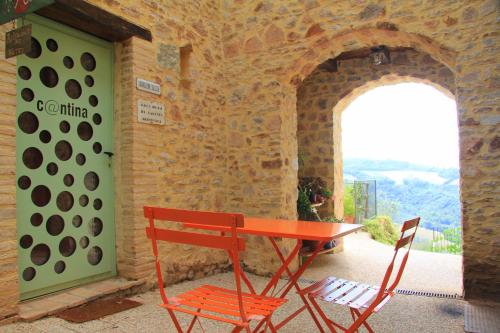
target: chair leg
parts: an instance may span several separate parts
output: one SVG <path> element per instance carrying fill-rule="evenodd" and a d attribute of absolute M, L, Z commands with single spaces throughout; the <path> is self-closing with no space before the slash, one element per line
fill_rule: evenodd
<path fill-rule="evenodd" d="M 178 332 L 179 333 L 183 333 L 182 329 L 173 311 L 169 309 L 167 309 L 167 311 L 169 314 Z"/>
<path fill-rule="evenodd" d="M 368 323 L 366 319 L 363 323 L 363 324 L 365 327 L 369 332 L 370 333 L 375 333 L 371 327 Z M 359 316 L 361 316 L 361 313 L 356 309 L 352 309 L 355 314 Z"/>
<path fill-rule="evenodd" d="M 233 333 L 239 333 L 242 329 L 243 331 L 243 327 L 241 326 L 237 326 L 230 332 Z M 247 329 L 247 333 L 248 332 L 251 332 L 249 331 L 248 330 L 248 329 Z M 248 326 L 246 327 L 249 328 Z"/>
<path fill-rule="evenodd" d="M 356 320 L 356 316 L 354 310 L 351 308 L 349 308 L 350 312 L 353 322 L 357 321 Z M 359 331 L 357 330 L 354 332 L 359 333 Z"/>
<path fill-rule="evenodd" d="M 314 297 L 309 296 L 309 298 L 310 302 L 311 302 L 316 310 L 320 315 L 324 322 L 330 330 L 331 332 L 336 333 L 337 331 L 330 321 L 330 320 L 325 314 L 319 305 L 314 298 Z"/>
<path fill-rule="evenodd" d="M 192 320 L 189 326 L 187 331 L 186 332 L 186 333 L 190 333 L 193 328 L 195 323 L 198 318 L 199 317 L 195 315 Z M 198 309 L 197 312 L 201 312 L 201 309 Z M 201 322 L 200 325 L 201 327 Z"/>
<path fill-rule="evenodd" d="M 358 315 L 358 317 L 354 322 L 346 331 L 346 333 L 353 333 L 362 325 L 363 325 L 368 329 L 370 333 L 374 333 L 370 326 L 366 323 L 367 318 L 372 314 L 373 309 L 370 306 L 367 310 L 362 313 L 357 310 L 353 311 Z"/>

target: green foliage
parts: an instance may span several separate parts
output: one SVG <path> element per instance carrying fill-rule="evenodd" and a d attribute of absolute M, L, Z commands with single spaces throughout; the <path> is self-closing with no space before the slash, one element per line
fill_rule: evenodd
<path fill-rule="evenodd" d="M 322 188 L 321 190 L 321 194 L 324 198 L 329 199 L 331 198 L 333 194 L 330 190 L 326 188 Z"/>
<path fill-rule="evenodd" d="M 434 233 L 432 241 L 428 250 L 432 252 L 449 253 L 459 254 L 462 253 L 462 232 L 460 227 L 456 228 L 449 228 L 445 229 L 442 233 Z"/>
<path fill-rule="evenodd" d="M 450 228 L 457 228 L 460 224 L 460 210 L 459 189 L 457 181 L 459 173 L 457 168 L 442 169 L 440 168 L 417 165 L 405 162 L 391 161 L 376 161 L 364 159 L 345 159 L 344 164 L 344 173 L 356 179 L 377 179 L 378 214 L 390 215 L 395 221 L 403 221 L 416 216 L 421 216 L 421 226 L 430 229 L 436 229 L 440 231 Z M 434 172 L 446 180 L 445 184 L 438 184 L 414 178 L 407 178 L 400 184 L 381 174 L 388 171 L 411 171 Z M 346 188 L 346 201 L 349 199 Z M 345 202 L 345 206 L 350 204 Z"/>
<path fill-rule="evenodd" d="M 298 191 L 297 210 L 300 220 L 315 221 L 320 221 L 321 219 L 316 210 L 312 205 L 314 203 L 321 203 L 332 197 L 332 192 L 327 187 L 327 183 L 319 177 L 304 177 L 299 179 Z"/>
<path fill-rule="evenodd" d="M 310 194 L 308 190 L 303 188 L 299 187 L 298 192 L 297 209 L 298 215 L 300 220 L 312 220 L 310 219 L 314 216 L 314 212 L 313 210 L 311 201 L 309 199 Z"/>
<path fill-rule="evenodd" d="M 399 238 L 399 233 L 396 228 L 389 216 L 378 216 L 372 219 L 364 221 L 365 229 L 371 236 L 375 240 L 385 244 L 394 245 Z"/>
<path fill-rule="evenodd" d="M 354 216 L 355 214 L 354 193 L 354 188 L 353 184 L 348 184 L 350 185 L 345 185 L 344 190 L 344 216 Z"/>
<path fill-rule="evenodd" d="M 400 208 L 400 204 L 398 201 L 394 200 L 390 200 L 385 192 L 381 192 L 377 194 L 377 213 L 380 215 L 390 216 L 393 220 L 397 219 L 399 212 Z"/>

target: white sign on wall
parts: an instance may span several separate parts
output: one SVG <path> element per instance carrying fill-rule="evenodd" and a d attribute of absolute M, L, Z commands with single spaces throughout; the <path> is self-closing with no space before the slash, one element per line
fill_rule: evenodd
<path fill-rule="evenodd" d="M 136 88 L 140 90 L 148 92 L 154 94 L 159 95 L 161 94 L 160 85 L 156 83 L 149 81 L 143 79 L 137 78 L 136 83 Z"/>
<path fill-rule="evenodd" d="M 165 118 L 164 105 L 160 103 L 157 103 L 149 101 L 139 100 L 138 103 L 138 122 L 143 123 L 161 125 L 165 125 Z"/>

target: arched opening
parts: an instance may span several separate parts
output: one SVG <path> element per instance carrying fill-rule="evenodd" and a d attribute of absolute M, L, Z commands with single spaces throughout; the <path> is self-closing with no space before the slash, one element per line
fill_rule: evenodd
<path fill-rule="evenodd" d="M 341 142 L 341 118 L 342 112 L 351 101 L 365 92 L 378 86 L 403 82 L 419 82 L 429 84 L 437 88 L 448 96 L 452 96 L 451 91 L 455 91 L 454 80 L 454 74 L 444 65 L 436 61 L 427 54 L 406 47 L 402 48 L 389 48 L 391 63 L 382 65 L 374 65 L 370 49 L 344 53 L 319 65 L 299 86 L 297 90 L 297 134 L 299 165 L 298 175 L 299 179 L 307 177 L 321 177 L 326 183 L 329 189 L 333 191 L 333 201 L 327 203 L 320 208 L 321 215 L 343 217 L 342 153 Z"/>
<path fill-rule="evenodd" d="M 407 82 L 422 83 L 437 89 L 446 96 L 454 99 L 455 85 L 455 75 L 448 67 L 428 54 L 409 47 L 387 47 L 390 54 L 390 62 L 383 64 L 375 64 L 372 56 L 374 49 L 367 48 L 345 52 L 320 64 L 297 86 L 297 136 L 299 167 L 298 173 L 299 183 L 301 178 L 322 178 L 333 193 L 334 200 L 326 202 L 317 209 L 322 218 L 334 217 L 343 218 L 343 199 L 344 193 L 342 151 L 342 113 L 351 102 L 366 92 L 377 87 Z M 461 286 L 461 261 L 459 257 L 454 266 L 458 267 L 455 286 Z"/>
<path fill-rule="evenodd" d="M 417 215 L 422 218 L 420 229 L 413 245 L 415 249 L 437 252 L 461 253 L 461 224 L 459 192 L 458 131 L 455 99 L 428 84 L 416 83 L 400 83 L 380 86 L 358 95 L 342 112 L 342 163 L 344 179 L 344 216 L 354 215 L 358 223 L 375 218 L 374 222 L 379 222 L 383 219 L 385 223 L 403 221 Z M 386 241 L 384 234 L 377 234 L 381 241 Z"/>

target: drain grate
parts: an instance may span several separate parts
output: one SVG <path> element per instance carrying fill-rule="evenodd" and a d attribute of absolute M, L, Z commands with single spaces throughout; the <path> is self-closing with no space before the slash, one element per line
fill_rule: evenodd
<path fill-rule="evenodd" d="M 457 299 L 459 300 L 463 299 L 462 295 L 456 293 L 454 294 L 435 292 L 424 291 L 420 291 L 404 289 L 394 289 L 395 293 L 403 295 L 416 296 L 432 297 L 437 298 L 453 299 Z M 306 284 L 312 284 L 317 282 L 316 280 L 301 278 L 299 278 L 298 282 Z M 283 279 L 288 280 L 288 277 Z"/>
<path fill-rule="evenodd" d="M 416 296 L 433 297 L 437 298 L 456 299 L 462 299 L 463 297 L 457 293 L 453 294 L 445 293 L 433 292 L 423 291 L 419 291 L 404 289 L 395 289 L 395 292 L 398 294 Z"/>

